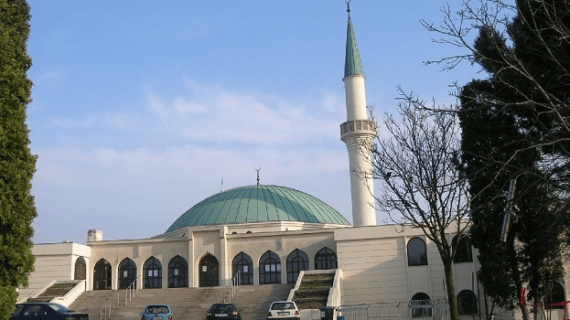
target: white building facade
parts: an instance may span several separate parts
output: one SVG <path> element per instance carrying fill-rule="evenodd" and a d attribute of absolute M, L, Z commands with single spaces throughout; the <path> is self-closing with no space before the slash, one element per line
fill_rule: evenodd
<path fill-rule="evenodd" d="M 345 305 L 377 303 L 446 298 L 443 266 L 436 245 L 428 240 L 420 230 L 391 225 L 376 226 L 371 168 L 369 156 L 361 150 L 373 140 L 376 128 L 367 116 L 364 78 L 351 21 L 349 16 L 344 80 L 347 106 L 347 121 L 341 125 L 341 139 L 346 143 L 349 155 L 353 226 L 337 211 L 316 198 L 295 189 L 278 186 L 255 185 L 232 189 L 216 194 L 195 205 L 176 220 L 165 233 L 151 238 L 128 240 L 105 240 L 102 231 L 89 229 L 87 245 L 71 243 L 37 244 L 31 249 L 36 259 L 35 270 L 30 276 L 29 287 L 20 290 L 19 301 L 25 301 L 55 281 L 84 280 L 86 290 L 118 290 L 133 286 L 140 289 L 184 287 L 228 286 L 239 270 L 241 284 L 254 286 L 276 283 L 295 283 L 300 271 L 342 269 L 343 283 L 341 303 Z M 459 243 L 459 251 L 453 266 L 456 290 L 463 315 L 470 318 L 481 315 L 484 304 L 483 294 L 477 283 L 476 272 L 478 268 L 476 254 L 466 240 Z M 451 232 L 447 234 L 450 242 L 455 235 Z M 561 283 L 566 293 L 567 286 Z"/>

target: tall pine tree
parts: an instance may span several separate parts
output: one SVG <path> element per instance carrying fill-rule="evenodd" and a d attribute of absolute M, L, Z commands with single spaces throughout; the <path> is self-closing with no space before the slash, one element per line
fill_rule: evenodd
<path fill-rule="evenodd" d="M 490 24 L 483 25 L 475 42 L 473 58 L 489 75 L 488 79 L 470 81 L 460 92 L 461 106 L 459 112 L 463 134 L 462 145 L 466 172 L 471 185 L 473 226 L 471 232 L 473 244 L 479 249 L 481 268 L 479 276 L 487 294 L 502 307 L 515 308 L 523 299 L 520 295 L 524 286 L 533 302 L 541 302 L 548 298 L 547 287 L 561 277 L 560 252 L 560 236 L 568 225 L 567 212 L 568 165 L 570 160 L 568 116 L 570 109 L 570 41 L 570 8 L 567 0 L 517 0 L 517 14 L 507 26 L 505 35 Z M 505 243 L 499 241 L 506 206 L 505 193 L 511 179 L 517 180 L 511 228 Z M 523 316 L 529 320 L 529 311 L 523 307 Z"/>
<path fill-rule="evenodd" d="M 0 0 L 0 319 L 8 319 L 16 301 L 17 296 L 16 287 L 27 285 L 27 277 L 33 269 L 34 258 L 31 253 L 31 238 L 33 234 L 31 223 L 36 214 L 33 198 L 30 193 L 32 176 L 35 170 L 35 157 L 30 153 L 28 131 L 25 123 L 26 117 L 26 107 L 30 100 L 32 84 L 26 74 L 31 65 L 31 61 L 26 52 L 26 44 L 30 29 L 29 23 L 30 9 L 25 0 Z"/>

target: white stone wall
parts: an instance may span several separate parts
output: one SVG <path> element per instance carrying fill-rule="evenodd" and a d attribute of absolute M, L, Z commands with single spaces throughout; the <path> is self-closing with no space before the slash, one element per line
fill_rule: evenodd
<path fill-rule="evenodd" d="M 409 301 L 414 294 L 421 292 L 426 293 L 432 299 L 446 298 L 443 267 L 436 245 L 431 242 L 417 229 L 403 229 L 399 226 L 389 225 L 370 227 L 336 230 L 335 235 L 339 264 L 339 268 L 343 270 L 344 278 L 344 303 L 349 304 L 386 302 Z M 426 242 L 428 264 L 420 266 L 408 266 L 407 255 L 407 242 L 417 236 Z M 472 275 L 476 267 L 475 263 L 454 263 L 454 273 L 457 293 L 467 288 L 477 294 L 471 285 Z"/>
<path fill-rule="evenodd" d="M 252 259 L 254 271 L 254 284 L 259 284 L 259 260 L 263 254 L 270 250 L 279 256 L 282 265 L 281 274 L 282 282 L 287 283 L 286 261 L 289 254 L 296 249 L 302 250 L 308 255 L 310 270 L 314 269 L 316 253 L 325 246 L 336 252 L 336 248 L 334 240 L 334 229 L 328 227 L 317 229 L 313 227 L 306 230 L 303 223 L 285 223 L 285 227 L 276 227 L 275 223 L 270 223 L 267 229 L 262 229 L 259 225 L 246 227 L 238 225 L 236 229 L 226 226 L 213 226 L 189 228 L 171 234 L 166 237 L 140 240 L 108 241 L 97 241 L 88 243 L 92 248 L 91 260 L 92 264 L 88 272 L 92 275 L 94 266 L 101 258 L 106 260 L 112 265 L 112 289 L 118 289 L 118 269 L 120 264 L 125 258 L 129 258 L 135 262 L 138 275 L 142 272 L 145 263 L 151 256 L 156 258 L 162 263 L 162 287 L 168 287 L 168 263 L 178 254 L 188 262 L 189 280 L 189 287 L 198 287 L 200 276 L 199 264 L 201 259 L 211 253 L 219 262 L 219 282 L 221 286 L 229 285 L 232 277 L 232 259 L 241 252 L 247 253 Z M 142 289 L 142 276 L 138 281 L 137 286 Z M 88 285 L 90 291 L 93 287 L 93 282 L 90 278 Z"/>
<path fill-rule="evenodd" d="M 19 290 L 18 302 L 21 302 L 40 293 L 44 288 L 55 281 L 74 280 L 75 262 L 80 256 L 85 259 L 87 270 L 89 270 L 89 257 L 91 254 L 91 248 L 87 246 L 75 243 L 63 242 L 64 243 L 44 244 L 37 244 L 32 247 L 32 253 L 35 257 L 34 270 L 30 275 L 28 279 L 28 286 Z"/>

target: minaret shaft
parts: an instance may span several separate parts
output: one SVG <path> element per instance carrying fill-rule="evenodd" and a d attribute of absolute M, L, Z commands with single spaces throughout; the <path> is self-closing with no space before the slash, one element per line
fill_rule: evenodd
<path fill-rule="evenodd" d="M 344 84 L 345 88 L 347 115 L 347 121 L 341 125 L 341 140 L 346 144 L 349 156 L 349 166 L 352 204 L 353 226 L 358 227 L 376 225 L 376 214 L 374 204 L 375 200 L 373 194 L 374 190 L 372 172 L 372 167 L 370 157 L 371 145 L 376 133 L 376 127 L 374 122 L 368 119 L 365 89 L 365 78 L 362 72 L 362 68 L 350 17 L 349 15 L 347 37 Z"/>

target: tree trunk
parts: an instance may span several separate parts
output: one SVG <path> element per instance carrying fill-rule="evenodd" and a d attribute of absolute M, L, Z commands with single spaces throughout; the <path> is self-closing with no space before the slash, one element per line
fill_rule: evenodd
<path fill-rule="evenodd" d="M 450 314 L 451 320 L 459 320 L 460 318 L 458 308 L 457 297 L 456 297 L 454 280 L 453 273 L 452 265 L 453 261 L 450 259 L 445 259 L 447 260 L 442 262 L 444 262 L 445 278 L 447 295 Z"/>

